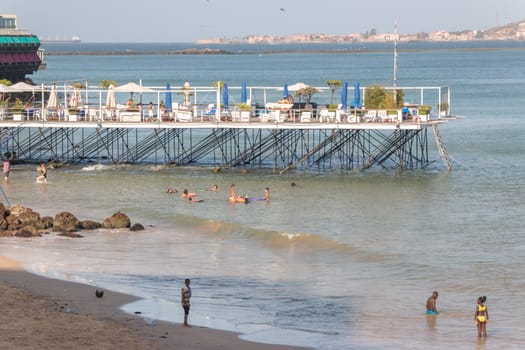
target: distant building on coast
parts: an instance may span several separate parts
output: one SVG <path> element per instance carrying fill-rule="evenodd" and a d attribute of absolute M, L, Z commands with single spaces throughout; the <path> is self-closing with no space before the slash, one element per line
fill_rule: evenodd
<path fill-rule="evenodd" d="M 14 83 L 26 80 L 26 75 L 31 74 L 37 71 L 42 63 L 42 59 L 38 52 L 40 45 L 40 41 L 37 36 L 27 31 L 18 29 L 17 16 L 10 14 L 0 14 L 0 79 L 6 79 Z"/>
<path fill-rule="evenodd" d="M 467 30 L 456 32 L 450 32 L 442 30 L 428 33 L 405 34 L 401 35 L 397 33 L 376 33 L 374 29 L 369 32 L 363 33 L 355 33 L 339 35 L 331 34 L 304 34 L 282 35 L 277 36 L 269 35 L 250 35 L 240 39 L 218 38 L 213 38 L 198 40 L 196 44 L 228 44 L 232 43 L 259 44 L 320 43 L 375 42 L 414 41 L 459 41 L 482 40 L 525 40 L 525 21 L 521 21 L 484 30 Z"/>

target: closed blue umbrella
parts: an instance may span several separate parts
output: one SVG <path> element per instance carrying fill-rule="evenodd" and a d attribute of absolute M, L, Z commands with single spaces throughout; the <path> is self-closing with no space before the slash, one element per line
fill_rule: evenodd
<path fill-rule="evenodd" d="M 171 112 L 172 106 L 172 98 L 170 84 L 171 83 L 167 83 L 166 86 L 165 107 L 166 106 L 167 111 Z"/>
<path fill-rule="evenodd" d="M 242 103 L 246 103 L 247 101 L 247 88 L 246 83 L 247 82 L 243 81 L 241 87 L 241 101 Z"/>
<path fill-rule="evenodd" d="M 222 98 L 223 108 L 228 108 L 228 87 L 227 83 L 224 83 L 223 87 L 223 91 Z"/>
<path fill-rule="evenodd" d="M 341 99 L 342 109 L 346 109 L 347 105 L 347 97 L 348 83 L 344 81 L 341 93 Z"/>
<path fill-rule="evenodd" d="M 354 107 L 357 108 L 361 108 L 362 102 L 361 104 L 360 87 L 359 82 L 355 82 L 354 85 Z"/>
<path fill-rule="evenodd" d="M 288 99 L 289 94 L 288 89 L 288 84 L 285 83 L 283 89 L 283 98 Z"/>

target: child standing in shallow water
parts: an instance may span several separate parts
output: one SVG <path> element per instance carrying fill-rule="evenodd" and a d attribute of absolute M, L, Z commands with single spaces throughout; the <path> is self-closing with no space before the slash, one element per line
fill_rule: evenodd
<path fill-rule="evenodd" d="M 487 306 L 485 304 L 486 300 L 486 296 L 480 296 L 477 301 L 476 312 L 475 310 L 474 320 L 477 326 L 478 333 L 478 337 L 487 336 L 486 325 L 488 322 L 489 318 Z"/>
<path fill-rule="evenodd" d="M 5 159 L 3 163 L 3 169 L 4 179 L 7 183 L 9 175 L 10 171 L 10 163 L 9 159 Z"/>
<path fill-rule="evenodd" d="M 41 163 L 40 168 L 39 166 L 38 170 L 40 174 L 37 178 L 36 181 L 38 182 L 42 182 L 46 183 L 47 181 L 47 169 L 45 163 Z"/>

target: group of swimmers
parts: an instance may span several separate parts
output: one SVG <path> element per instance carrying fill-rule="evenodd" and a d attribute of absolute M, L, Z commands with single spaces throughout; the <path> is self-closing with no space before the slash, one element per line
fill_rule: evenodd
<path fill-rule="evenodd" d="M 229 200 L 233 202 L 248 202 L 249 200 L 246 194 L 242 196 L 235 193 L 235 184 L 231 184 L 230 189 L 229 196 Z M 182 198 L 192 202 L 197 194 L 188 191 L 186 188 L 181 195 Z M 267 186 L 264 190 L 264 197 L 256 199 L 261 200 L 270 201 L 270 192 Z M 219 191 L 219 185 L 215 184 L 209 188 L 208 191 L 217 192 Z M 171 187 L 167 189 L 167 194 L 173 194 L 178 193 L 177 189 Z"/>
<path fill-rule="evenodd" d="M 476 310 L 474 316 L 474 321 L 477 327 L 478 337 L 487 336 L 486 325 L 489 321 L 489 317 L 488 310 L 486 304 L 486 296 L 480 296 L 477 300 Z M 431 296 L 427 299 L 426 310 L 427 315 L 435 315 L 438 313 L 437 308 L 437 304 L 438 292 L 434 291 Z"/>
<path fill-rule="evenodd" d="M 245 193 L 244 196 L 243 196 L 236 194 L 235 189 L 235 184 L 231 184 L 230 187 L 229 198 L 230 202 L 248 202 L 249 200 L 248 196 Z M 270 192 L 268 187 L 267 186 L 264 190 L 264 197 L 260 198 L 255 199 L 257 200 L 261 200 L 268 201 L 270 200 Z"/>

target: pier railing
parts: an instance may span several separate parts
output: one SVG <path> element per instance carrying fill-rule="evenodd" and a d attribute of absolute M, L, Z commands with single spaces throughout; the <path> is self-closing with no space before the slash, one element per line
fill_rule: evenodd
<path fill-rule="evenodd" d="M 397 108 L 367 108 L 366 101 L 367 87 L 360 87 L 358 95 L 366 102 L 360 106 L 351 101 L 345 106 L 341 105 L 341 94 L 335 97 L 328 87 L 315 87 L 317 91 L 309 104 L 299 98 L 293 103 L 282 102 L 283 88 L 274 86 L 264 87 L 247 87 L 243 95 L 241 86 L 228 88 L 226 92 L 219 87 L 197 87 L 168 89 L 164 87 L 142 87 L 135 91 L 116 91 L 89 86 L 79 89 L 66 84 L 49 86 L 45 85 L 35 86 L 28 101 L 22 107 L 4 102 L 0 107 L 0 122 L 38 122 L 44 124 L 54 122 L 79 123 L 94 123 L 100 126 L 106 123 L 218 123 L 290 123 L 294 124 L 321 123 L 396 123 L 420 123 L 442 118 L 450 115 L 450 87 L 397 87 L 396 90 L 403 90 L 405 104 Z M 357 95 L 353 87 L 349 87 L 347 96 Z M 168 100 L 174 101 L 169 105 L 165 105 Z M 393 88 L 385 88 L 392 92 Z M 423 105 L 431 107 L 423 109 Z"/>

